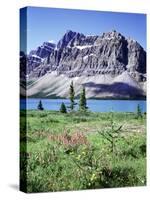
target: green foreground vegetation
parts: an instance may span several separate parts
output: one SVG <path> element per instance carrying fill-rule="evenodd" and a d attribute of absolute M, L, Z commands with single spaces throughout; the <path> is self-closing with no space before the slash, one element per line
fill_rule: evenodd
<path fill-rule="evenodd" d="M 146 184 L 146 114 L 137 115 L 137 113 L 109 113 L 77 112 L 63 113 L 56 111 L 42 111 L 30 110 L 30 111 L 21 111 L 21 149 L 21 177 L 22 185 L 24 182 L 24 170 L 26 170 L 27 186 L 27 192 L 41 192 L 52 191 L 73 190 L 116 187 L 133 186 L 142 186 Z M 27 112 L 27 121 L 25 121 L 26 116 L 26 112 Z M 26 129 L 25 122 L 27 125 L 27 134 Z"/>

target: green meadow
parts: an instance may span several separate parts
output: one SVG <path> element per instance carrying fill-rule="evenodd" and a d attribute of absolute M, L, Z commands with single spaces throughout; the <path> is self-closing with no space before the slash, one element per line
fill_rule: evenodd
<path fill-rule="evenodd" d="M 137 186 L 142 186 L 146 185 L 146 114 L 138 115 L 135 113 L 118 113 L 114 112 L 106 113 L 97 113 L 85 111 L 65 113 L 61 113 L 58 111 L 49 111 L 29 110 L 25 112 L 22 109 L 20 118 L 21 122 L 20 149 L 21 158 L 20 162 L 21 166 L 21 170 L 20 175 L 22 183 L 22 187 L 26 188 L 26 192 L 43 192 L 52 191 L 75 190 L 87 189 L 120 187 Z M 27 182 L 25 182 L 25 176 Z"/>

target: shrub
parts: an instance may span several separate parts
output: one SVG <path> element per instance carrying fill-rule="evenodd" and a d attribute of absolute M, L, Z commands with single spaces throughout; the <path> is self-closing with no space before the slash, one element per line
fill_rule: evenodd
<path fill-rule="evenodd" d="M 115 166 L 112 168 L 103 168 L 101 174 L 100 180 L 99 180 L 102 187 L 106 188 L 117 187 L 134 186 L 138 181 L 138 177 L 136 175 L 136 171 L 132 167 L 120 166 Z"/>
<path fill-rule="evenodd" d="M 72 147 L 81 145 L 88 144 L 88 143 L 87 139 L 85 135 L 79 132 L 77 132 L 75 133 L 71 135 L 70 135 L 67 133 L 66 133 L 59 135 L 50 135 L 49 138 L 50 141 L 55 141 L 65 146 L 66 147 L 70 147 L 68 146 Z"/>

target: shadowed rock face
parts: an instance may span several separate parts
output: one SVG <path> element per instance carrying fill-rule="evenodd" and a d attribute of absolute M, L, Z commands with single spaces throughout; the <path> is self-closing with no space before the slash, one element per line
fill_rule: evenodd
<path fill-rule="evenodd" d="M 77 77 L 90 77 L 97 76 L 101 79 L 102 76 L 113 77 L 114 79 L 122 74 L 126 74 L 130 76 L 129 80 L 124 81 L 125 75 L 123 78 L 123 84 L 116 87 L 112 81 L 113 88 L 119 88 L 117 89 L 113 89 L 114 93 L 121 88 L 124 92 L 123 94 L 129 93 L 130 81 L 132 79 L 139 83 L 139 87 L 135 93 L 137 97 L 139 93 L 143 95 L 143 86 L 146 81 L 146 53 L 144 49 L 134 40 L 125 38 L 124 36 L 117 32 L 115 30 L 107 33 L 104 33 L 100 36 L 85 36 L 84 34 L 75 32 L 69 30 L 65 34 L 56 45 L 51 43 L 46 42 L 40 47 L 35 50 L 31 51 L 27 58 L 27 67 L 26 74 L 29 78 L 29 80 L 35 79 L 37 80 L 47 74 L 54 73 L 58 75 L 58 76 L 63 75 L 71 79 Z M 110 85 L 107 89 L 104 82 L 103 88 L 110 90 Z M 129 86 L 129 87 L 125 87 L 125 84 Z M 135 91 L 132 87 L 130 91 L 133 89 Z M 109 83 L 109 79 L 107 82 Z"/>
<path fill-rule="evenodd" d="M 87 88 L 89 87 L 93 88 L 95 93 L 107 93 L 105 92 L 112 94 L 113 94 L 114 97 L 116 97 L 120 98 L 125 96 L 128 97 L 132 98 L 137 97 L 137 98 L 141 96 L 139 95 L 142 94 L 142 90 L 141 89 L 130 85 L 126 83 L 119 82 L 111 84 L 112 85 L 106 84 L 96 84 L 92 82 L 88 83 L 86 83 L 83 85 Z"/>

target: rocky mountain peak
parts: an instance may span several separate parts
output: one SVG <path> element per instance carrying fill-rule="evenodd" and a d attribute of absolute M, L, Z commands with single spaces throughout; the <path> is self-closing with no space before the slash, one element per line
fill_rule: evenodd
<path fill-rule="evenodd" d="M 104 74 L 109 74 L 112 76 L 116 76 L 123 73 L 123 72 L 127 71 L 136 79 L 141 81 L 145 80 L 145 76 L 142 75 L 146 73 L 146 53 L 139 43 L 131 39 L 127 39 L 120 33 L 115 30 L 108 32 L 104 33 L 100 36 L 85 36 L 84 34 L 69 30 L 68 30 L 59 41 L 56 49 L 56 45 L 52 43 L 45 42 L 35 51 L 33 51 L 32 58 L 29 63 L 29 77 L 40 77 L 46 74 L 47 72 L 50 73 L 54 71 L 59 75 L 62 74 L 69 77 L 92 76 Z M 34 63 L 36 59 L 36 64 Z M 38 59 L 41 58 L 41 61 Z"/>
<path fill-rule="evenodd" d="M 29 54 L 28 56 L 27 54 L 27 74 L 29 74 L 35 70 L 33 69 L 35 69 L 43 63 L 44 59 L 48 57 L 54 50 L 56 46 L 57 45 L 51 42 L 43 42 L 43 44 L 35 49 L 36 50 L 31 50 Z"/>
<path fill-rule="evenodd" d="M 36 56 L 41 57 L 39 58 L 44 58 L 48 56 L 50 52 L 51 53 L 53 51 L 56 46 L 54 43 L 48 42 L 42 42 L 44 43 L 40 46 L 36 48 L 38 49 L 35 50 L 33 50 L 28 54 L 31 56 L 35 55 Z"/>
<path fill-rule="evenodd" d="M 71 46 L 71 47 L 77 44 L 78 42 L 78 40 L 79 42 L 81 38 L 85 38 L 85 36 L 81 33 L 76 32 L 69 30 L 64 34 L 64 35 L 61 40 L 60 39 L 57 45 L 57 49 L 61 49 L 67 47 L 67 46 Z"/>
<path fill-rule="evenodd" d="M 125 37 L 120 33 L 115 30 L 113 30 L 110 32 L 103 33 L 102 37 L 105 39 L 120 39 Z"/>

